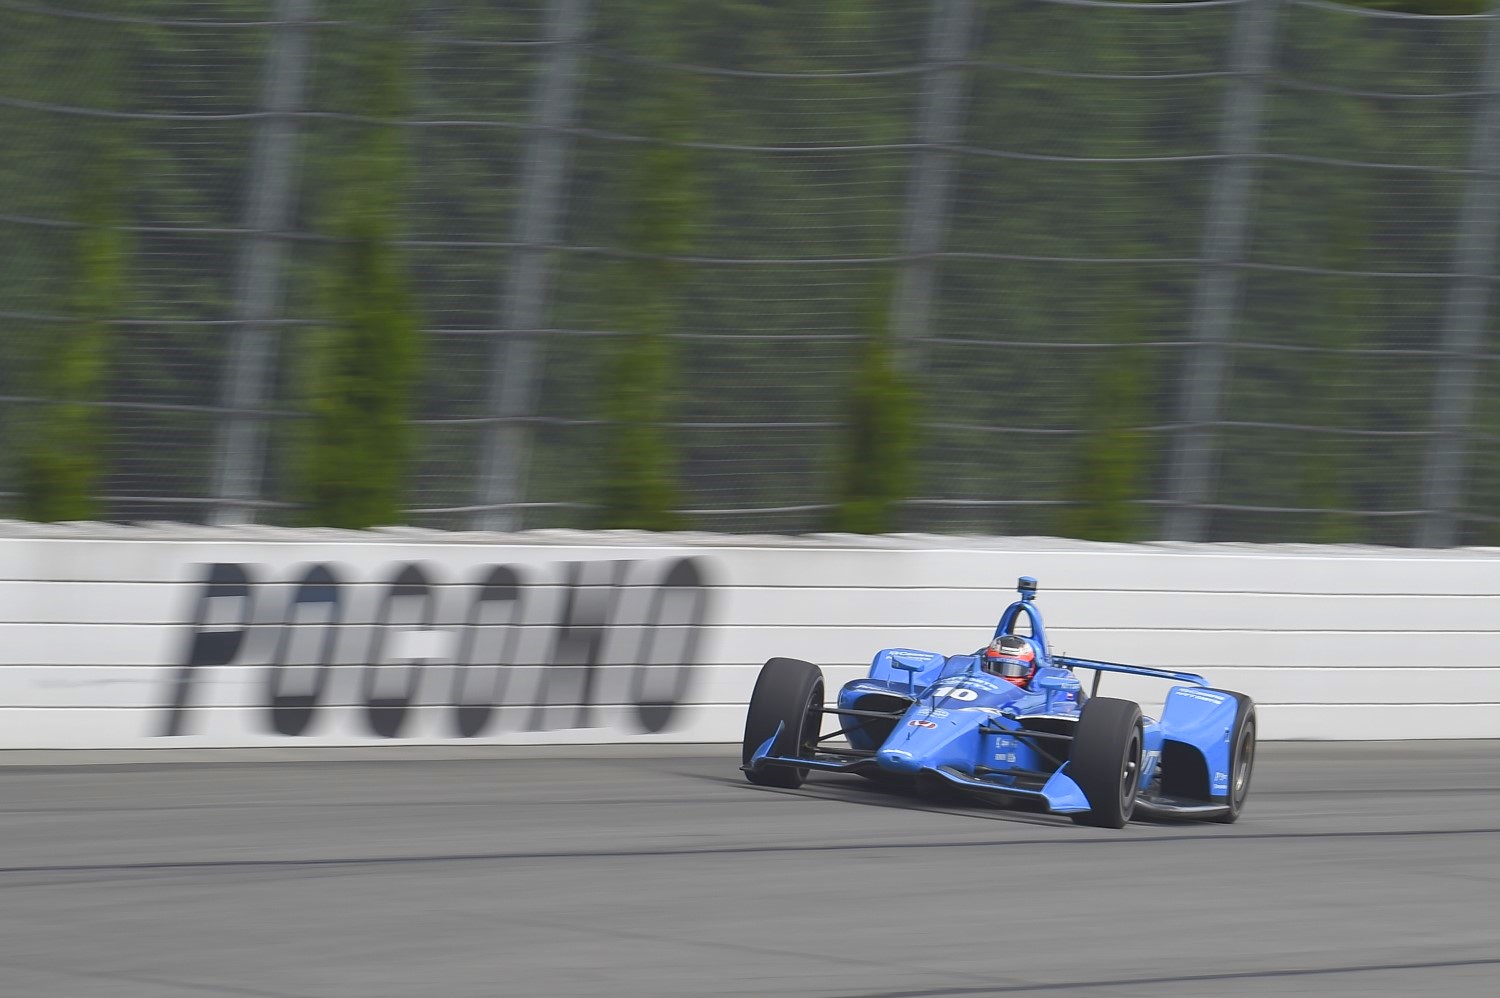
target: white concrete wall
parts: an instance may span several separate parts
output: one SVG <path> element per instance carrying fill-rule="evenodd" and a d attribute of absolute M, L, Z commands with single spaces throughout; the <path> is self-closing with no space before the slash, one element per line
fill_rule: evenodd
<path fill-rule="evenodd" d="M 1112 545 L 1037 538 L 849 537 L 790 538 L 542 532 L 519 535 L 450 534 L 406 529 L 370 532 L 0 523 L 0 747 L 155 747 L 382 743 L 738 741 L 755 672 L 768 656 L 801 657 L 823 665 L 831 687 L 863 673 L 873 651 L 894 644 L 959 654 L 983 645 L 1022 574 L 1036 575 L 1054 649 L 1066 654 L 1202 672 L 1216 685 L 1249 693 L 1261 704 L 1262 738 L 1500 738 L 1500 550 L 1417 551 L 1344 547 L 1219 545 Z M 296 582 L 318 564 L 339 581 L 340 624 L 309 616 L 289 627 L 285 615 Z M 521 604 L 495 603 L 478 628 L 469 626 L 479 581 L 497 564 L 512 566 L 523 590 Z M 430 620 L 420 597 L 394 603 L 380 645 L 373 644 L 387 587 L 401 567 L 415 562 L 431 586 Z M 273 677 L 284 695 L 320 691 L 298 734 L 277 733 L 269 704 Z M 206 565 L 238 564 L 252 582 L 250 597 L 204 600 Z M 1119 676 L 1106 678 L 1104 691 L 1159 703 L 1164 685 Z M 410 698 L 393 736 L 376 733 L 368 703 Z M 482 729 L 460 737 L 454 701 L 497 704 Z M 664 574 L 685 558 L 707 585 L 660 594 Z M 185 668 L 192 655 L 244 630 L 229 662 Z M 640 709 L 650 701 L 677 701 L 675 708 Z M 685 626 L 701 598 L 700 627 Z"/>

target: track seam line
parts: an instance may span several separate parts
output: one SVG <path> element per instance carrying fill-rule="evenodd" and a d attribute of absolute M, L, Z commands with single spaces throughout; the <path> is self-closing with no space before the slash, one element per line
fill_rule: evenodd
<path fill-rule="evenodd" d="M 1333 975 L 1500 965 L 1500 958 L 1478 958 L 1474 959 L 1313 968 L 1295 968 L 1210 974 L 1076 981 L 978 987 L 961 987 L 912 990 L 847 993 L 829 998 L 943 998 L 949 996 L 984 995 L 1151 985 L 1252 980 L 1307 976 L 1329 976 Z"/>
<path fill-rule="evenodd" d="M 1057 837 L 971 841 L 935 841 L 852 843 L 821 845 L 754 845 L 680 849 L 623 849 L 440 854 L 405 856 L 337 857 L 241 860 L 167 861 L 112 864 L 70 864 L 0 867 L 0 875 L 136 872 L 164 872 L 290 868 L 421 865 L 529 860 L 557 860 L 659 858 L 706 856 L 960 848 L 993 848 L 997 846 L 1083 846 L 1200 843 L 1231 841 L 1246 842 L 1273 840 L 1426 837 L 1473 835 L 1500 835 L 1500 828 L 1385 830 L 1346 832 L 1308 832 L 1134 836 L 1093 836 L 1071 839 Z"/>

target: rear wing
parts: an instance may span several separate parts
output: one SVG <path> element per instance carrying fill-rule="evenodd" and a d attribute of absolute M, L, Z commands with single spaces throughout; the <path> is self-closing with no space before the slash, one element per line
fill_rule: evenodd
<path fill-rule="evenodd" d="M 1056 655 L 1053 659 L 1054 664 L 1072 669 L 1079 668 L 1094 670 L 1095 676 L 1090 695 L 1097 695 L 1103 672 L 1112 672 L 1139 675 L 1190 684 L 1202 687 L 1210 687 L 1209 682 L 1202 676 L 1190 673 Z"/>

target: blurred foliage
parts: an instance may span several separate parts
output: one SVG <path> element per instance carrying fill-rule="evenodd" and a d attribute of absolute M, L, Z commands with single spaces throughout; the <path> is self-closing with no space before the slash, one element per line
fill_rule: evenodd
<path fill-rule="evenodd" d="M 853 375 L 847 403 L 846 429 L 830 464 L 837 469 L 834 493 L 835 506 L 827 529 L 838 532 L 874 534 L 896 531 L 900 524 L 901 502 L 912 497 L 917 410 L 915 398 L 907 378 L 898 372 L 888 327 L 892 298 L 890 281 L 880 281 L 870 297 L 869 330 Z"/>
<path fill-rule="evenodd" d="M 24 518 L 43 521 L 83 520 L 97 516 L 105 413 L 99 408 L 114 338 L 111 322 L 125 310 L 130 243 L 122 229 L 130 155 L 119 120 L 93 116 L 65 129 L 48 129 L 39 148 L 29 150 L 34 168 L 46 163 L 55 172 L 47 178 L 16 178 L 20 205 L 49 186 L 48 200 L 59 209 L 68 223 L 59 229 L 53 301 L 48 311 L 61 317 L 32 325 L 18 350 L 6 351 L 22 376 L 26 393 L 37 399 L 17 422 L 13 442 L 19 498 L 18 513 Z M 120 50 L 117 46 L 97 44 L 97 33 L 83 32 L 45 47 L 46 59 L 69 64 L 73 72 L 52 84 L 54 98 L 110 111 L 119 105 Z"/>
<path fill-rule="evenodd" d="M 1100 332 L 1119 348 L 1113 351 L 1113 361 L 1097 369 L 1087 390 L 1089 400 L 1075 467 L 1077 478 L 1072 491 L 1073 506 L 1066 507 L 1059 520 L 1062 535 L 1102 541 L 1127 541 L 1141 538 L 1144 516 L 1136 501 L 1146 496 L 1143 481 L 1151 439 L 1138 428 L 1151 396 L 1153 372 L 1148 352 L 1135 345 L 1147 337 L 1142 321 L 1143 309 L 1136 298 L 1122 296 L 1109 323 Z"/>
<path fill-rule="evenodd" d="M 305 380 L 309 418 L 303 423 L 299 469 L 304 522 L 352 529 L 403 522 L 402 503 L 411 446 L 410 408 L 418 371 L 418 329 L 400 253 L 394 245 L 408 153 L 405 131 L 386 123 L 401 119 L 408 105 L 410 51 L 402 27 L 400 0 L 362 0 L 368 23 L 391 30 L 366 33 L 349 52 L 351 105 L 371 121 L 357 123 L 330 169 L 337 179 L 328 197 L 330 241 L 323 266 L 326 324 L 315 332 L 307 352 Z"/>
<path fill-rule="evenodd" d="M 607 425 L 598 521 L 600 527 L 666 530 L 679 526 L 675 444 L 667 425 L 678 397 L 672 335 L 680 329 L 678 297 L 688 269 L 677 259 L 692 252 L 705 218 L 697 151 L 689 147 L 703 109 L 691 80 L 680 75 L 654 76 L 618 107 L 615 126 L 647 139 L 619 152 L 624 168 L 619 243 L 633 254 L 608 263 L 601 304 L 612 313 L 611 328 L 623 334 L 607 342 L 608 364 L 597 393 Z M 691 0 L 657 0 L 637 5 L 634 30 L 651 35 L 658 59 L 680 61 L 691 41 L 686 16 L 696 4 Z"/>
<path fill-rule="evenodd" d="M 904 386 L 890 373 L 876 279 L 899 253 L 932 7 L 930 0 L 638 0 L 609 4 L 592 2 L 550 313 L 529 501 L 558 504 L 529 514 L 526 526 L 664 525 L 671 510 L 840 504 L 840 518 L 903 529 L 1152 537 L 1169 448 L 1227 83 L 1226 67 L 1236 7 L 1165 11 L 988 0 L 964 70 L 967 95 L 945 243 L 920 379 Z M 312 33 L 315 67 L 300 129 L 297 238 L 284 241 L 288 286 L 274 403 L 313 417 L 277 421 L 270 497 L 313 501 L 320 522 L 390 522 L 404 505 L 461 507 L 473 501 L 500 288 L 514 238 L 522 147 L 549 49 L 542 39 L 547 3 L 350 1 Z M 73 489 L 160 496 L 205 496 L 212 450 L 255 120 L 271 30 L 83 21 L 3 6 L 0 28 L 0 198 L 0 393 L 67 399 L 76 409 L 0 403 L 9 429 L 28 413 L 56 412 L 49 430 L 77 442 L 42 448 L 75 471 L 47 472 Z M 1415 510 L 1448 288 L 1450 269 L 1478 98 L 1433 96 L 1476 91 L 1485 24 L 1367 17 L 1319 5 L 1279 4 L 1275 77 L 1266 99 L 1258 170 L 1227 395 L 1216 501 L 1317 513 L 1215 512 L 1215 537 L 1405 543 L 1412 519 L 1343 512 Z M 77 141 L 95 122 L 45 105 L 142 112 L 116 124 L 119 187 L 81 182 Z M 811 530 L 828 525 L 823 513 L 798 511 L 753 517 L 703 514 L 679 522 L 709 529 Z M 1495 514 L 1500 451 L 1475 449 L 1470 510 Z M 129 16 L 190 21 L 211 14 L 188 0 L 135 0 Z M 1466 15 L 1489 9 L 1475 0 L 1372 1 L 1368 7 Z M 1479 370 L 1480 429 L 1500 427 L 1500 387 L 1487 360 Z M 212 19 L 263 23 L 270 0 L 215 0 Z M 97 396 L 176 408 L 109 410 L 109 439 L 80 408 Z M 20 487 L 20 432 L 0 439 L 0 490 Z M 109 516 L 182 515 L 185 507 L 114 503 Z M 1436 169 L 1448 173 L 1309 162 L 1308 157 Z M 63 8 L 120 13 L 110 0 L 66 0 Z M 423 119 L 409 131 L 345 117 Z M 1420 101 L 1356 96 L 1356 90 L 1430 95 Z M 963 506 L 900 505 L 899 498 L 953 498 Z M 423 517 L 430 525 L 465 526 L 462 513 Z M 36 314 L 81 317 L 70 324 L 7 317 Z M 905 489 L 880 476 L 903 468 Z"/>
<path fill-rule="evenodd" d="M 926 26 L 917 4 L 883 2 L 790 6 L 739 2 L 596 5 L 585 87 L 580 100 L 565 242 L 636 253 L 630 213 L 641 150 L 613 136 L 645 133 L 689 138 L 693 189 L 691 256 L 721 261 L 673 265 L 665 297 L 676 319 L 668 335 L 673 370 L 668 437 L 681 507 L 709 509 L 825 502 L 830 479 L 826 458 L 840 434 L 845 391 L 867 323 L 871 267 L 802 263 L 816 258 L 873 257 L 889 253 L 897 236 L 910 155 L 899 151 L 801 152 L 803 145 L 899 143 L 907 138 L 916 97 L 910 76 L 828 77 L 841 69 L 908 65 L 917 57 Z M 604 487 L 614 430 L 543 429 L 533 483 L 538 501 L 594 501 Z M 615 353 L 592 337 L 557 337 L 550 344 L 542 413 L 552 419 L 602 412 L 599 387 L 612 385 Z M 606 257 L 579 253 L 560 257 L 551 326 L 568 330 L 620 331 L 614 292 L 619 267 Z M 653 93 L 692 101 L 692 118 L 676 124 L 644 120 Z M 814 511 L 761 517 L 763 530 L 814 529 L 826 518 Z M 730 515 L 694 515 L 694 526 L 735 529 L 746 520 Z M 535 525 L 577 524 L 540 514 Z"/>
<path fill-rule="evenodd" d="M 1200 271 L 1194 263 L 1116 263 L 1120 260 L 1190 260 L 1199 255 L 1213 164 L 1196 158 L 1216 152 L 1226 88 L 1219 72 L 1227 61 L 1236 8 L 1212 8 L 1190 18 L 1103 7 L 1080 19 L 1065 5 L 1034 4 L 988 15 L 975 49 L 963 143 L 980 153 L 958 157 L 958 206 L 950 223 L 949 250 L 1042 259 L 944 261 L 935 317 L 941 340 L 932 346 L 931 366 L 947 395 L 946 425 L 923 448 L 927 473 L 943 475 L 948 495 L 996 506 L 927 510 L 922 527 L 1039 535 L 1079 532 L 1120 540 L 1150 535 L 1156 526 L 1137 501 L 1162 495 L 1167 437 L 1148 430 L 1176 419 L 1176 376 L 1190 331 L 1191 302 Z"/>
<path fill-rule="evenodd" d="M 100 473 L 100 447 L 105 413 L 98 407 L 112 338 L 109 320 L 120 314 L 128 249 L 120 225 L 118 171 L 122 159 L 89 142 L 77 217 L 82 227 L 75 231 L 70 321 L 51 325 L 33 342 L 30 390 L 42 401 L 34 407 L 17 436 L 20 495 L 19 515 L 39 522 L 92 519 L 98 508 L 96 496 Z"/>

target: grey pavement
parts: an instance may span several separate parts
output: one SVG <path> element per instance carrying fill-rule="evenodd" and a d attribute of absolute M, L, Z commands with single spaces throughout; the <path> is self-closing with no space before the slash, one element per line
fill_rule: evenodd
<path fill-rule="evenodd" d="M 0 996 L 147 998 L 197 996 L 778 996 L 897 998 L 990 995 L 1181 996 L 1218 995 L 1492 995 L 1500 993 L 1500 742 L 1264 744 L 1247 810 L 1239 824 L 1134 824 L 1121 831 L 1079 828 L 1063 818 L 888 794 L 857 778 L 824 778 L 792 793 L 750 787 L 726 754 L 498 754 L 485 758 L 360 757 L 337 761 L 136 762 L 125 765 L 12 765 L 0 771 Z"/>

